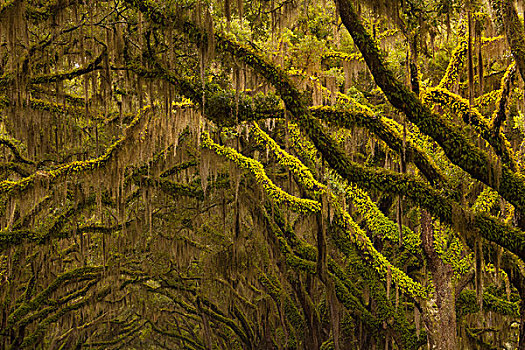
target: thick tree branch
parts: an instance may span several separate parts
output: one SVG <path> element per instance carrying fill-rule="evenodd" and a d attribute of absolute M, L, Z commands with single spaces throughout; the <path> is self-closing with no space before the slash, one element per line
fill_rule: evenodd
<path fill-rule="evenodd" d="M 502 224 L 495 219 L 485 214 L 473 215 L 458 204 L 442 195 L 421 181 L 415 179 L 409 174 L 399 174 L 383 169 L 373 170 L 352 162 L 328 134 L 317 118 L 312 115 L 306 106 L 302 96 L 284 71 L 268 61 L 250 48 L 243 46 L 216 33 L 215 40 L 218 50 L 229 53 L 249 65 L 273 85 L 300 126 L 323 155 L 328 163 L 340 176 L 365 188 L 407 195 L 407 197 L 428 210 L 443 221 L 454 226 L 461 222 L 463 227 L 477 228 L 484 237 L 510 250 L 520 257 L 525 258 L 525 236 L 523 232 L 508 225 Z M 514 173 L 505 165 L 500 167 L 484 152 L 472 145 L 465 136 L 440 117 L 431 113 L 416 97 L 394 78 L 391 72 L 386 69 L 374 41 L 368 34 L 360 22 L 352 6 L 347 0 L 343 0 L 339 7 L 344 24 L 348 27 L 374 75 L 378 75 L 378 83 L 392 100 L 392 104 L 405 112 L 407 116 L 417 124 L 422 131 L 430 135 L 441 144 L 450 158 L 457 161 L 474 177 L 494 186 L 497 182 L 493 175 L 501 174 L 499 193 L 520 209 L 525 206 L 525 176 Z M 138 8 L 157 24 L 165 25 L 172 23 L 156 4 L 140 0 L 127 0 L 126 2 Z M 202 43 L 207 37 L 192 22 L 184 22 L 183 28 L 193 42 Z"/>
<path fill-rule="evenodd" d="M 408 119 L 419 127 L 422 132 L 430 136 L 442 147 L 449 159 L 467 172 L 476 179 L 495 189 L 506 199 L 514 205 L 521 211 L 525 209 L 525 176 L 515 173 L 505 164 L 500 167 L 488 154 L 472 144 L 465 135 L 450 123 L 441 117 L 434 114 L 418 100 L 417 96 L 411 92 L 400 82 L 395 79 L 392 72 L 387 68 L 377 46 L 362 24 L 350 0 L 337 0 L 338 6 L 343 23 L 350 33 L 355 43 L 360 50 L 376 82 L 394 107 L 405 113 Z M 500 181 L 495 175 L 501 175 Z"/>
<path fill-rule="evenodd" d="M 501 81 L 501 87 L 496 106 L 496 110 L 493 114 L 491 122 L 491 128 L 496 135 L 499 131 L 503 123 L 506 119 L 506 109 L 509 97 L 511 92 L 511 88 L 513 84 L 516 79 L 516 66 L 513 62 L 507 69 Z"/>
<path fill-rule="evenodd" d="M 11 151 L 15 159 L 15 161 L 22 163 L 31 165 L 35 165 L 35 162 L 24 157 L 19 149 L 20 146 L 18 141 L 13 139 L 6 136 L 0 136 L 0 145 L 4 145 L 8 147 Z"/>

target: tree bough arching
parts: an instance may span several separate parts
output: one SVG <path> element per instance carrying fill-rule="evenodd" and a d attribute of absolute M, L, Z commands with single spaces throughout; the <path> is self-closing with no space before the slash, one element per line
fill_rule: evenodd
<path fill-rule="evenodd" d="M 0 2 L 0 347 L 7 349 L 138 349 L 422 349 L 525 348 L 525 119 L 523 109 L 525 62 L 525 33 L 521 11 L 512 1 L 473 2 L 312 0 L 306 1 L 125 0 L 121 1 L 16 0 Z"/>

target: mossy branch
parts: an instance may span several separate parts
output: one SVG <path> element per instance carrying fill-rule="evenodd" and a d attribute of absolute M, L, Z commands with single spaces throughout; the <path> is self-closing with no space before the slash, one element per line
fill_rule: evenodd
<path fill-rule="evenodd" d="M 112 337 L 112 339 L 104 341 L 95 341 L 88 343 L 84 344 L 85 347 L 92 347 L 107 348 L 112 345 L 116 345 L 123 342 L 134 335 L 142 329 L 147 322 L 139 322 L 134 319 L 128 327 L 124 327 L 124 329 L 120 331 L 118 335 Z"/>
<path fill-rule="evenodd" d="M 498 193 L 489 187 L 485 187 L 480 195 L 476 199 L 471 209 L 475 212 L 482 212 L 487 213 L 498 203 L 499 197 Z"/>
<path fill-rule="evenodd" d="M 204 200 L 204 192 L 200 186 L 186 184 L 172 181 L 167 179 L 161 178 L 157 179 L 149 177 L 143 176 L 136 179 L 136 184 L 145 186 L 149 186 L 153 187 L 158 188 L 164 192 L 172 197 L 176 198 L 182 196 L 195 198 L 200 200 Z"/>
<path fill-rule="evenodd" d="M 328 52 L 321 55 L 321 61 L 325 62 L 323 61 L 330 59 L 340 59 L 344 61 L 357 61 L 364 62 L 364 60 L 361 54 L 359 53 L 352 53 L 350 54 L 342 52 L 332 51 L 333 52 Z"/>
<path fill-rule="evenodd" d="M 26 326 L 35 321 L 43 318 L 56 311 L 68 302 L 72 300 L 76 299 L 80 297 L 84 297 L 91 288 L 99 282 L 101 276 L 100 275 L 89 281 L 84 287 L 79 289 L 72 292 L 58 300 L 54 301 L 48 301 L 49 306 L 41 308 L 36 312 L 25 317 L 20 320 L 16 325 L 18 328 Z"/>
<path fill-rule="evenodd" d="M 305 188 L 318 194 L 322 193 L 326 190 L 326 186 L 316 180 L 309 169 L 298 159 L 285 151 L 267 134 L 261 130 L 257 123 L 252 123 L 252 133 L 257 143 L 266 147 L 277 157 L 278 163 L 285 167 L 292 172 L 298 182 L 305 187 Z"/>
<path fill-rule="evenodd" d="M 41 304 L 47 301 L 52 294 L 66 282 L 73 281 L 79 281 L 85 279 L 92 279 L 97 277 L 103 270 L 103 266 L 87 266 L 85 267 L 80 267 L 66 272 L 58 276 L 51 284 L 29 301 L 24 302 L 13 311 L 7 318 L 7 329 L 11 329 L 21 318 L 30 312 L 41 306 Z"/>
<path fill-rule="evenodd" d="M 507 69 L 504 75 L 501 80 L 501 84 L 500 93 L 497 100 L 496 105 L 496 109 L 492 116 L 490 128 L 494 134 L 499 134 L 502 125 L 506 118 L 506 109 L 512 86 L 516 79 L 516 66 L 513 62 Z"/>
<path fill-rule="evenodd" d="M 485 107 L 487 107 L 495 105 L 501 93 L 501 89 L 497 89 L 499 90 L 492 90 L 489 92 L 474 99 L 474 106 L 479 109 Z"/>
<path fill-rule="evenodd" d="M 492 174 L 502 174 L 498 191 L 503 197 L 520 209 L 525 208 L 525 176 L 515 173 L 505 165 L 500 166 L 483 151 L 472 144 L 465 135 L 439 116 L 433 114 L 416 97 L 394 78 L 392 72 L 387 70 L 375 43 L 362 25 L 349 0 L 339 0 L 341 18 L 357 44 L 378 84 L 395 107 L 403 111 L 411 121 L 418 125 L 421 131 L 430 136 L 441 145 L 448 157 L 475 178 L 490 186 L 495 182 Z M 347 180 L 369 188 L 406 194 L 412 199 L 446 222 L 452 224 L 453 218 L 467 220 L 471 215 L 452 215 L 463 211 L 458 204 L 447 199 L 420 181 L 414 179 L 408 174 L 397 174 L 384 170 L 371 171 L 351 161 L 327 134 L 317 118 L 312 117 L 301 96 L 284 71 L 267 60 L 253 50 L 216 33 L 217 50 L 230 53 L 262 75 L 274 86 L 303 131 L 307 134 L 332 168 Z M 485 237 L 507 247 L 518 255 L 525 256 L 523 233 L 500 223 L 488 216 L 476 217 L 475 225 Z M 161 25 L 170 25 L 169 13 L 164 13 L 154 1 L 126 0 L 127 3 L 143 12 L 154 22 Z M 191 41 L 198 43 L 206 42 L 206 35 L 190 22 L 184 22 L 182 30 L 189 36 Z M 510 242 L 498 238 L 495 232 L 506 232 L 505 236 Z"/>
<path fill-rule="evenodd" d="M 412 162 L 422 173 L 431 184 L 441 187 L 446 187 L 447 180 L 441 171 L 433 161 L 425 154 L 426 153 L 408 138 L 403 146 L 403 138 L 399 131 L 393 125 L 394 121 L 382 116 L 376 115 L 370 110 L 360 108 L 354 109 L 322 106 L 320 107 L 311 107 L 310 110 L 314 116 L 322 120 L 328 121 L 342 127 L 349 129 L 354 126 L 364 127 L 386 143 L 390 148 L 400 155 L 405 154 L 407 162 Z"/>
<path fill-rule="evenodd" d="M 347 274 L 347 271 L 342 269 L 335 260 L 328 256 L 328 276 L 334 284 L 337 298 L 347 309 L 355 317 L 360 320 L 370 329 L 377 332 L 381 332 L 381 321 L 376 316 L 372 315 L 364 305 L 359 297 L 361 292 Z M 351 270 L 356 270 L 367 282 L 375 285 L 374 290 L 375 300 L 379 309 L 383 310 L 381 318 L 393 318 L 393 324 L 392 328 L 404 335 L 402 340 L 407 340 L 413 332 L 407 324 L 402 314 L 396 312 L 394 307 L 391 302 L 385 296 L 385 292 L 381 282 L 377 280 L 372 281 L 370 276 L 378 276 L 378 274 L 370 273 L 369 265 L 360 259 L 350 261 L 348 268 L 351 266 Z M 304 240 L 298 237 L 290 226 L 285 222 L 281 212 L 277 208 L 273 208 L 271 218 L 266 211 L 263 214 L 267 221 L 268 226 L 272 227 L 272 231 L 280 238 L 282 238 L 287 246 L 286 250 L 291 252 L 304 260 L 315 262 L 317 258 L 317 248 L 309 244 Z M 349 250 L 346 254 L 352 254 Z"/>
<path fill-rule="evenodd" d="M 381 276 L 385 276 L 391 272 L 393 282 L 397 284 L 402 291 L 417 300 L 425 299 L 430 297 L 431 291 L 424 287 L 419 283 L 413 280 L 398 268 L 394 266 L 379 252 L 376 249 L 364 231 L 357 225 L 346 211 L 342 210 L 336 202 L 332 199 L 332 203 L 336 211 L 334 219 L 334 223 L 343 232 L 338 234 L 334 230 L 333 234 L 334 240 L 339 248 L 347 254 L 351 248 L 347 246 L 350 242 L 354 244 L 361 253 L 364 260 Z"/>
<path fill-rule="evenodd" d="M 467 41 L 465 38 L 462 38 L 452 54 L 452 56 L 443 77 L 437 87 L 443 89 L 451 90 L 454 84 L 458 81 L 459 71 L 465 60 L 468 48 Z"/>
<path fill-rule="evenodd" d="M 198 343 L 192 339 L 180 333 L 176 333 L 172 331 L 162 329 L 153 322 L 149 320 L 148 321 L 149 323 L 152 327 L 153 331 L 162 335 L 172 338 L 180 339 L 182 342 L 187 343 L 194 347 L 196 349 L 203 350 L 205 349 L 204 345 Z"/>
<path fill-rule="evenodd" d="M 34 346 L 34 345 L 46 331 L 50 326 L 56 322 L 63 316 L 68 313 L 79 309 L 90 303 L 98 301 L 102 299 L 110 293 L 111 290 L 108 286 L 100 291 L 92 294 L 91 296 L 85 297 L 79 301 L 75 303 L 70 304 L 66 307 L 62 308 L 55 314 L 48 317 L 39 323 L 34 331 L 26 337 L 20 346 L 21 349 L 26 348 Z"/>
<path fill-rule="evenodd" d="M 508 43 L 511 49 L 512 55 L 522 77 L 525 81 L 525 31 L 522 20 L 518 16 L 518 14 L 514 6 L 514 2 L 509 0 L 491 0 L 490 2 L 493 8 L 497 18 L 504 25 L 505 35 Z"/>
<path fill-rule="evenodd" d="M 398 242 L 400 237 L 399 230 L 399 225 L 386 217 L 371 199 L 366 192 L 360 189 L 356 186 L 350 183 L 346 188 L 346 194 L 350 199 L 357 214 L 359 214 L 364 221 L 366 226 L 371 232 L 373 235 L 377 235 L 383 239 L 387 239 L 394 242 Z M 420 236 L 406 226 L 403 226 L 403 244 L 411 253 L 416 254 L 421 253 L 421 241 Z"/>
<path fill-rule="evenodd" d="M 150 57 L 152 63 L 156 69 L 146 69 L 133 60 L 128 62 L 128 68 L 144 78 L 158 78 L 167 81 L 176 88 L 179 93 L 197 104 L 202 104 L 203 92 L 206 103 L 204 113 L 207 119 L 211 120 L 219 125 L 226 126 L 234 126 L 236 119 L 230 116 L 237 115 L 237 119 L 243 121 L 254 121 L 271 118 L 278 116 L 283 112 L 279 105 L 279 100 L 275 95 L 269 94 L 265 95 L 261 93 L 251 96 L 245 92 L 240 92 L 236 98 L 237 92 L 232 90 L 225 90 L 214 84 L 208 82 L 204 87 L 204 91 L 201 83 L 179 75 L 165 68 L 155 59 Z"/>
<path fill-rule="evenodd" d="M 320 211 L 321 207 L 320 203 L 314 200 L 295 197 L 289 194 L 278 187 L 268 178 L 261 163 L 253 159 L 244 156 L 233 149 L 228 147 L 219 145 L 212 141 L 209 135 L 203 133 L 202 140 L 202 147 L 207 148 L 235 163 L 237 165 L 242 168 L 250 171 L 257 181 L 263 188 L 268 196 L 277 203 L 287 205 L 292 210 L 300 213 L 315 212 Z"/>
<path fill-rule="evenodd" d="M 67 114 L 73 117 L 81 116 L 85 116 L 85 109 L 77 106 L 72 106 L 65 104 L 47 101 L 42 99 L 31 98 L 29 101 L 29 107 L 35 110 L 44 111 L 49 112 L 53 114 L 60 115 Z"/>
<path fill-rule="evenodd" d="M 35 165 L 36 163 L 32 160 L 28 159 L 22 155 L 20 148 L 20 142 L 17 140 L 12 138 L 7 135 L 0 135 L 0 145 L 4 145 L 8 147 L 11 151 L 15 159 L 15 161 L 21 163 L 31 165 Z"/>
<path fill-rule="evenodd" d="M 499 129 L 491 128 L 485 119 L 475 107 L 469 106 L 469 101 L 458 95 L 453 93 L 448 90 L 439 88 L 426 89 L 424 100 L 441 105 L 441 107 L 449 109 L 453 113 L 462 118 L 464 122 L 473 125 L 478 134 L 490 144 L 497 155 L 501 157 L 502 161 L 514 172 L 517 166 L 515 158 L 511 150 L 509 142 Z M 492 187 L 498 187 L 494 183 Z M 503 114 L 505 107 L 503 105 Z"/>
<path fill-rule="evenodd" d="M 487 291 L 484 291 L 483 296 L 483 310 L 489 311 L 497 313 L 501 315 L 510 316 L 514 318 L 519 318 L 520 316 L 518 302 L 510 302 L 497 297 L 491 294 Z M 464 316 L 468 314 L 479 312 L 479 306 L 476 295 L 476 291 L 467 289 L 462 291 L 458 297 L 457 311 L 459 316 Z"/>
<path fill-rule="evenodd" d="M 104 58 L 107 54 L 107 48 L 106 45 L 100 55 L 96 57 L 93 61 L 88 64 L 87 66 L 74 69 L 68 72 L 64 72 L 42 75 L 34 77 L 29 80 L 31 84 L 38 84 L 49 83 L 67 80 L 70 80 L 79 76 L 92 72 L 92 71 L 102 69 L 103 67 L 101 64 Z"/>
<path fill-rule="evenodd" d="M 453 227 L 464 228 L 466 230 L 459 230 L 459 234 L 466 235 L 471 234 L 472 230 L 478 232 L 485 238 L 505 248 L 524 259 L 525 259 L 525 233 L 519 229 L 500 221 L 485 213 L 475 213 L 463 207 L 455 201 L 447 197 L 411 175 L 397 173 L 384 169 L 377 169 L 352 163 L 352 167 L 348 167 L 347 180 L 357 184 L 364 189 L 383 191 L 404 195 L 415 203 L 429 210 L 432 214 Z"/>

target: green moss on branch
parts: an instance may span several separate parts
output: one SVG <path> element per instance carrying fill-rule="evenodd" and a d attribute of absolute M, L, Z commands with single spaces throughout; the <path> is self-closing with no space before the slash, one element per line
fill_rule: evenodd
<path fill-rule="evenodd" d="M 409 138 L 403 146 L 403 138 L 399 131 L 393 125 L 395 122 L 379 115 L 374 115 L 371 111 L 364 109 L 337 108 L 325 106 L 321 107 L 311 107 L 310 110 L 315 117 L 349 129 L 354 126 L 364 127 L 386 143 L 390 148 L 400 155 L 405 154 L 407 162 L 412 162 L 422 173 L 431 184 L 446 188 L 446 178 L 434 162 L 414 143 Z"/>
<path fill-rule="evenodd" d="M 391 273 L 393 283 L 397 284 L 401 291 L 418 300 L 430 297 L 431 291 L 412 279 L 399 269 L 391 264 L 381 253 L 376 250 L 366 233 L 355 223 L 348 213 L 340 208 L 332 201 L 336 211 L 334 222 L 340 230 L 332 230 L 332 236 L 340 250 L 346 254 L 351 253 L 350 243 L 354 244 L 360 252 L 363 259 L 381 276 L 386 277 L 387 273 Z"/>
<path fill-rule="evenodd" d="M 484 311 L 489 311 L 497 313 L 501 315 L 510 316 L 516 318 L 520 318 L 518 302 L 510 302 L 495 296 L 484 290 L 483 297 L 483 307 Z M 477 303 L 476 291 L 465 289 L 460 294 L 458 297 L 457 310 L 458 316 L 464 316 L 468 314 L 476 313 L 480 311 L 478 301 Z"/>
<path fill-rule="evenodd" d="M 454 84 L 457 83 L 460 69 L 463 64 L 464 63 L 468 48 L 467 41 L 465 38 L 462 38 L 452 54 L 452 56 L 447 68 L 443 77 L 438 85 L 438 88 L 446 89 L 451 90 Z"/>
<path fill-rule="evenodd" d="M 42 291 L 29 301 L 25 301 L 10 314 L 7 319 L 7 329 L 11 329 L 21 318 L 30 312 L 40 307 L 42 303 L 46 302 L 56 290 L 62 286 L 65 282 L 74 281 L 79 281 L 85 279 L 90 279 L 99 275 L 103 270 L 103 266 L 88 266 L 84 267 L 76 268 L 60 275 L 48 286 Z"/>
<path fill-rule="evenodd" d="M 470 107 L 468 101 L 460 96 L 445 89 L 437 88 L 425 90 L 425 100 L 432 103 L 437 103 L 442 107 L 448 109 L 462 119 L 466 123 L 473 125 L 478 134 L 492 146 L 495 152 L 510 169 L 515 171 L 517 167 L 515 158 L 511 150 L 510 143 L 499 129 L 491 128 L 485 119 L 475 107 Z M 496 183 L 491 186 L 497 187 Z"/>
<path fill-rule="evenodd" d="M 259 128 L 258 124 L 254 123 L 252 125 L 252 134 L 258 143 L 266 147 L 277 157 L 278 163 L 285 167 L 294 174 L 297 181 L 307 189 L 315 193 L 320 194 L 326 190 L 326 186 L 316 180 L 313 176 L 311 172 L 300 160 L 284 151 L 272 138 Z"/>
<path fill-rule="evenodd" d="M 219 145 L 213 142 L 208 134 L 203 134 L 202 141 L 202 147 L 207 148 L 235 163 L 242 168 L 250 171 L 257 181 L 263 188 L 268 196 L 277 203 L 286 205 L 296 212 L 304 213 L 311 212 L 320 212 L 321 206 L 319 202 L 309 199 L 299 198 L 291 195 L 276 186 L 267 176 L 261 163 L 255 160 L 242 155 L 233 149 L 228 147 Z"/>
<path fill-rule="evenodd" d="M 513 62 L 507 69 L 504 75 L 501 80 L 501 87 L 499 91 L 498 98 L 496 104 L 496 109 L 492 116 L 490 128 L 494 134 L 499 134 L 501 125 L 502 125 L 506 118 L 506 109 L 512 86 L 516 79 L 516 66 Z"/>
<path fill-rule="evenodd" d="M 105 47 L 101 54 L 97 57 L 85 67 L 76 68 L 68 72 L 55 73 L 37 76 L 30 79 L 30 84 L 39 84 L 56 82 L 60 81 L 69 80 L 96 70 L 102 69 L 103 67 L 101 64 L 104 58 L 107 54 L 107 47 Z"/>

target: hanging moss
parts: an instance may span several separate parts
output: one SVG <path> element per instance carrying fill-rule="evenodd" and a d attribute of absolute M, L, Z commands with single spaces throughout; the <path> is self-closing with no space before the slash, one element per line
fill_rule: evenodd
<path fill-rule="evenodd" d="M 190 333 L 186 334 L 181 332 L 181 334 L 168 330 L 164 330 L 158 327 L 154 322 L 148 321 L 152 328 L 154 332 L 155 332 L 161 335 L 171 337 L 169 338 L 174 338 L 179 339 L 183 341 L 183 343 L 187 343 L 197 349 L 205 349 L 204 345 L 201 343 L 199 343 L 192 339 Z"/>
<path fill-rule="evenodd" d="M 354 126 L 358 126 L 365 127 L 386 143 L 396 152 L 401 155 L 404 152 L 407 161 L 414 163 L 430 182 L 434 184 L 444 186 L 446 183 L 445 177 L 435 164 L 412 140 L 408 139 L 403 147 L 403 138 L 399 130 L 402 128 L 393 120 L 374 114 L 370 109 L 363 106 L 356 106 L 355 110 L 349 110 L 349 108 L 336 108 L 324 106 L 310 108 L 314 116 L 322 120 L 326 120 L 348 129 Z"/>
<path fill-rule="evenodd" d="M 101 300 L 111 292 L 110 288 L 106 288 L 99 292 L 93 294 L 91 297 L 82 299 L 82 300 L 76 303 L 71 304 L 59 310 L 56 314 L 52 315 L 41 321 L 35 330 L 25 338 L 21 345 L 20 344 L 21 348 L 29 347 L 34 345 L 40 338 L 45 331 L 53 324 L 59 319 L 66 314 L 72 311 L 77 310 L 82 307 L 86 305 L 94 300 L 96 301 Z"/>
<path fill-rule="evenodd" d="M 145 107 L 135 118 L 127 128 L 128 132 L 109 147 L 107 149 L 103 155 L 98 158 L 85 161 L 76 161 L 47 172 L 41 172 L 39 171 L 32 175 L 18 181 L 5 180 L 0 182 L 0 194 L 6 194 L 10 195 L 19 194 L 25 192 L 39 182 L 43 181 L 50 184 L 55 182 L 62 177 L 94 170 L 101 168 L 123 147 L 125 143 L 133 134 L 133 129 L 140 127 L 145 118 L 144 117 L 151 107 Z"/>
<path fill-rule="evenodd" d="M 41 75 L 30 79 L 30 84 L 40 84 L 56 82 L 66 80 L 70 80 L 74 78 L 99 69 L 102 69 L 101 63 L 107 54 L 107 48 L 105 45 L 102 53 L 98 56 L 91 62 L 85 67 L 80 68 L 76 68 L 68 72 L 55 73 L 51 74 Z"/>
<path fill-rule="evenodd" d="M 18 140 L 11 138 L 7 135 L 0 135 L 0 145 L 4 145 L 8 147 L 11 151 L 14 157 L 16 162 L 19 162 L 24 164 L 35 165 L 35 162 L 32 160 L 30 160 L 23 156 L 20 149 L 22 145 L 21 144 Z"/>
<path fill-rule="evenodd" d="M 56 103 L 40 99 L 30 99 L 30 103 L 29 105 L 32 109 L 42 111 L 50 112 L 53 114 L 62 115 L 67 114 L 73 118 L 83 116 L 84 114 L 84 109 L 78 107 L 68 106 L 60 103 Z"/>
<path fill-rule="evenodd" d="M 104 267 L 98 266 L 88 266 L 74 269 L 64 273 L 57 277 L 47 288 L 40 292 L 33 298 L 29 301 L 23 303 L 14 311 L 10 314 L 7 320 L 7 329 L 11 329 L 21 318 L 38 307 L 43 303 L 64 283 L 71 280 L 79 280 L 88 277 L 97 277 L 102 271 Z"/>
<path fill-rule="evenodd" d="M 285 258 L 286 263 L 291 267 L 313 274 L 317 273 L 316 272 L 316 264 L 315 262 L 302 259 L 296 255 L 292 249 L 288 244 L 280 229 L 275 225 L 269 217 L 267 213 L 264 213 L 266 221 L 269 227 L 271 232 L 279 247 L 281 252 Z"/>
<path fill-rule="evenodd" d="M 521 21 L 519 18 L 513 2 L 506 0 L 492 0 L 490 2 L 497 18 L 503 26 L 505 32 L 505 36 L 510 47 L 512 54 L 522 78 L 525 80 L 525 31 Z"/>
<path fill-rule="evenodd" d="M 141 185 L 154 187 L 159 189 L 166 193 L 175 198 L 183 196 L 189 197 L 193 197 L 200 200 L 204 199 L 203 189 L 196 185 L 189 185 L 168 180 L 164 179 L 154 179 L 147 177 L 136 178 L 137 183 Z"/>
<path fill-rule="evenodd" d="M 434 114 L 418 100 L 416 96 L 410 92 L 398 81 L 394 77 L 391 71 L 385 66 L 384 61 L 372 39 L 360 22 L 352 4 L 348 0 L 343 0 L 340 5 L 340 14 L 343 22 L 349 31 L 364 57 L 367 64 L 373 75 L 376 82 L 381 88 L 393 106 L 404 112 L 408 119 L 419 127 L 422 132 L 432 137 L 444 150 L 448 158 L 475 178 L 490 186 L 494 185 L 492 173 L 497 175 L 499 166 L 490 158 L 488 154 L 470 142 L 466 136 L 442 118 Z M 503 165 L 502 170 L 501 182 L 498 191 L 503 197 L 520 209 L 525 208 L 525 179 L 520 175 L 513 172 L 507 165 Z"/>
<path fill-rule="evenodd" d="M 142 67 L 138 62 L 130 61 L 127 65 L 132 70 L 143 77 L 148 78 L 159 78 L 164 79 L 173 85 L 179 92 L 192 101 L 197 104 L 202 104 L 203 95 L 206 102 L 204 106 L 204 113 L 207 119 L 215 122 L 216 124 L 226 126 L 235 126 L 236 119 L 229 117 L 233 114 L 237 115 L 237 119 L 241 121 L 251 121 L 277 117 L 283 112 L 279 105 L 279 101 L 277 97 L 271 93 L 267 94 L 258 93 L 252 96 L 246 92 L 238 93 L 233 90 L 225 90 L 212 83 L 198 84 L 190 79 L 176 75 L 175 73 L 169 71 L 157 62 L 153 62 L 157 70 L 149 70 Z"/>

